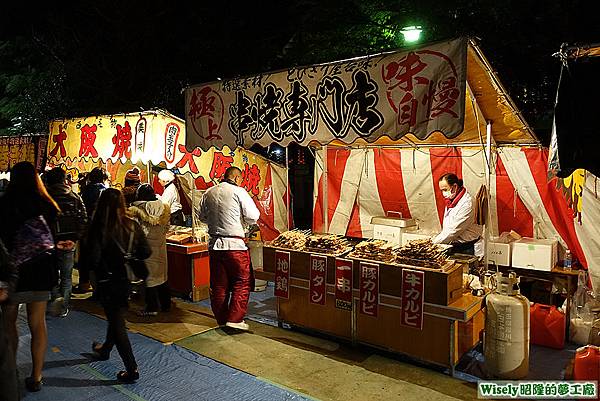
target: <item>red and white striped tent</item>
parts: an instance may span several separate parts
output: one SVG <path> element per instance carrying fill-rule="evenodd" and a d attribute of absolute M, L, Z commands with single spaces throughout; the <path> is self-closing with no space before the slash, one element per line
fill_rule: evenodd
<path fill-rule="evenodd" d="M 466 186 L 474 196 L 482 184 L 488 183 L 489 201 L 489 216 L 487 228 L 490 236 L 496 236 L 503 232 L 513 230 L 523 236 L 539 238 L 556 238 L 560 244 L 560 255 L 567 247 L 591 274 L 592 282 L 600 282 L 600 201 L 597 196 L 596 185 L 597 177 L 579 169 L 570 177 L 564 180 L 553 177 L 548 172 L 548 150 L 542 147 L 521 116 L 479 49 L 469 42 L 467 64 L 467 89 L 464 132 L 452 140 L 436 134 L 432 135 L 425 141 L 420 141 L 410 134 L 395 142 L 383 138 L 373 144 L 359 143 L 352 144 L 332 143 L 318 150 L 314 178 L 314 203 L 313 230 L 359 237 L 372 237 L 371 217 L 385 215 L 390 212 L 400 212 L 402 216 L 416 219 L 421 230 L 432 234 L 440 231 L 444 207 L 444 201 L 437 187 L 438 178 L 445 172 L 453 172 L 463 179 Z M 327 206 L 326 213 L 323 206 L 325 198 Z"/>

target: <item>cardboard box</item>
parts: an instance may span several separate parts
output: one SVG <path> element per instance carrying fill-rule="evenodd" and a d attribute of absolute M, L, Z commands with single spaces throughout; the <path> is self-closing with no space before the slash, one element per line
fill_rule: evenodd
<path fill-rule="evenodd" d="M 514 242 L 512 249 L 512 265 L 513 267 L 545 271 L 551 271 L 556 265 L 558 257 L 557 253 L 558 245 L 557 240 L 525 238 L 525 237 Z"/>

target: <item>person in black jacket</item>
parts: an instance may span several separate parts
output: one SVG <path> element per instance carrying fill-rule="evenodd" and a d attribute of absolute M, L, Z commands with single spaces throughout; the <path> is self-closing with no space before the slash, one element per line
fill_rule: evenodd
<path fill-rule="evenodd" d="M 72 272 L 74 261 L 76 242 L 82 238 L 87 225 L 87 214 L 85 206 L 80 196 L 73 192 L 67 181 L 66 173 L 61 167 L 55 167 L 44 174 L 48 192 L 61 209 L 56 225 L 53 229 L 57 252 L 57 264 L 60 274 L 60 284 L 55 290 L 53 296 L 54 300 L 53 313 L 62 317 L 68 316 L 72 282 Z"/>
<path fill-rule="evenodd" d="M 19 340 L 17 326 L 18 306 L 23 303 L 27 305 L 27 318 L 31 336 L 32 374 L 24 380 L 28 391 L 40 391 L 42 386 L 42 372 L 47 346 L 47 332 L 45 316 L 47 302 L 50 298 L 50 292 L 56 283 L 54 272 L 55 261 L 53 253 L 43 253 L 29 262 L 18 266 L 18 278 L 15 291 L 10 293 L 8 302 L 2 305 L 2 311 L 4 324 L 12 351 L 16 354 Z M 30 220 L 39 219 L 47 223 L 46 230 L 56 224 L 56 219 L 60 211 L 59 207 L 49 195 L 34 167 L 30 162 L 20 162 L 11 167 L 11 179 L 6 192 L 0 199 L 0 238 L 12 256 L 19 244 L 16 243 L 17 235 Z M 31 248 L 36 246 L 35 239 L 31 238 Z"/>
<path fill-rule="evenodd" d="M 126 330 L 124 314 L 128 306 L 129 282 L 124 251 L 133 255 L 138 259 L 145 260 L 151 255 L 151 249 L 140 225 L 126 216 L 125 200 L 121 192 L 113 188 L 108 188 L 102 192 L 89 229 L 87 244 L 85 251 L 89 253 L 88 258 L 90 270 L 95 274 L 97 296 L 104 309 L 108 323 L 106 341 L 102 344 L 93 341 L 92 346 L 93 355 L 100 360 L 107 360 L 112 349 L 115 344 L 127 370 L 117 373 L 117 379 L 122 382 L 132 383 L 139 378 L 137 365 Z"/>
<path fill-rule="evenodd" d="M 81 191 L 81 197 L 85 205 L 88 216 L 88 220 L 91 220 L 95 210 L 98 201 L 101 194 L 107 187 L 105 183 L 109 178 L 107 171 L 101 167 L 94 167 L 85 178 L 85 184 Z M 89 269 L 85 260 L 80 259 L 78 266 L 79 272 L 79 285 L 73 289 L 73 292 L 79 294 L 86 293 L 91 291 L 91 286 L 89 278 Z"/>
<path fill-rule="evenodd" d="M 0 388 L 2 392 L 0 399 L 4 401 L 15 401 L 19 399 L 17 371 L 15 355 L 10 349 L 9 340 L 7 336 L 6 330 L 2 329 L 0 332 Z M 7 300 L 9 292 L 14 290 L 14 287 L 18 278 L 18 274 L 14 264 L 10 263 L 9 255 L 2 241 L 0 239 L 0 303 L 4 303 Z M 2 313 L 0 308 L 0 322 L 2 318 Z"/>

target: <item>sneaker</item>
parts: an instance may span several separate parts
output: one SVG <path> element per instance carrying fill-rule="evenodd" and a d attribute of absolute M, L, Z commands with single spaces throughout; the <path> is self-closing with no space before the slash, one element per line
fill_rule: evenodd
<path fill-rule="evenodd" d="M 262 292 L 266 290 L 268 282 L 264 280 L 256 279 L 255 278 L 254 291 L 255 292 Z"/>
<path fill-rule="evenodd" d="M 69 307 L 65 307 L 61 313 L 60 313 L 59 317 L 63 318 L 67 317 L 70 311 Z"/>
<path fill-rule="evenodd" d="M 147 311 L 143 310 L 137 312 L 137 316 L 142 317 L 153 317 L 158 316 L 158 312 L 156 311 Z"/>
<path fill-rule="evenodd" d="M 235 323 L 236 322 L 228 322 L 224 325 L 231 328 L 239 329 L 237 330 L 248 331 L 249 329 L 249 325 L 244 321 L 243 321 Z"/>
<path fill-rule="evenodd" d="M 77 285 L 72 288 L 72 293 L 75 294 L 86 294 L 93 291 L 90 285 Z"/>
<path fill-rule="evenodd" d="M 117 380 L 122 383 L 133 383 L 137 380 L 139 379 L 139 372 L 137 370 L 130 372 L 126 371 L 122 371 L 118 372 L 117 376 Z"/>
<path fill-rule="evenodd" d="M 39 392 L 42 388 L 43 383 L 42 380 L 38 381 L 35 381 L 32 377 L 28 377 L 25 379 L 25 383 L 26 389 L 30 392 Z"/>
<path fill-rule="evenodd" d="M 52 301 L 49 306 L 48 311 L 48 312 L 51 316 L 56 317 L 57 317 L 61 316 L 65 309 L 65 301 L 63 297 L 59 297 Z"/>
<path fill-rule="evenodd" d="M 92 344 L 92 357 L 95 359 L 103 361 L 108 360 L 110 356 L 110 351 L 107 351 L 103 346 L 103 344 L 95 341 Z"/>

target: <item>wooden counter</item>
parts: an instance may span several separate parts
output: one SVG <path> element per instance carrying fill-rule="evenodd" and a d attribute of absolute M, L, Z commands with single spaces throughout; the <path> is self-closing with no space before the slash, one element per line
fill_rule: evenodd
<path fill-rule="evenodd" d="M 208 298 L 209 296 L 210 275 L 208 249 L 207 243 L 198 243 L 176 244 L 167 242 L 168 274 L 168 284 L 173 294 L 189 299 L 195 302 Z"/>
<path fill-rule="evenodd" d="M 309 303 L 309 253 L 290 251 L 290 276 L 289 299 L 277 298 L 278 319 L 283 322 L 302 327 L 389 351 L 405 354 L 414 358 L 450 368 L 451 375 L 461 357 L 479 343 L 485 322 L 483 310 L 483 298 L 462 292 L 462 268 L 452 270 L 443 281 L 441 276 L 431 281 L 439 290 L 428 287 L 426 279 L 423 325 L 422 330 L 400 325 L 401 306 L 400 289 L 402 268 L 380 265 L 380 284 L 378 317 L 367 316 L 358 312 L 358 305 L 360 294 L 355 276 L 353 294 L 353 305 L 352 312 L 336 308 L 334 296 L 335 258 L 328 255 L 327 272 L 327 294 L 325 306 Z M 262 278 L 273 281 L 275 277 L 275 248 L 264 247 L 263 259 L 264 269 L 256 274 Z M 456 277 L 460 277 L 460 286 L 456 288 Z M 358 269 L 354 268 L 355 275 Z"/>

